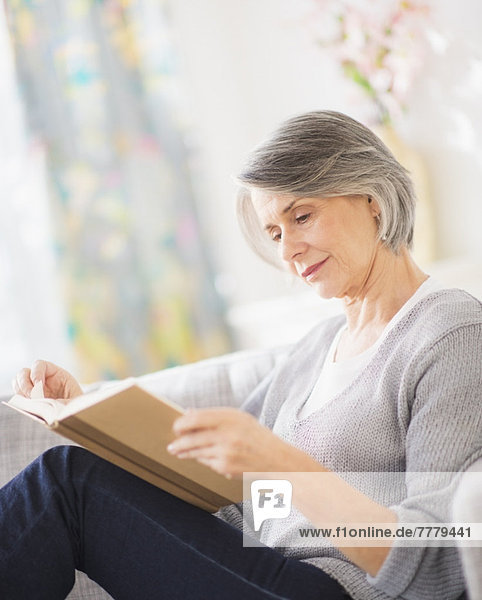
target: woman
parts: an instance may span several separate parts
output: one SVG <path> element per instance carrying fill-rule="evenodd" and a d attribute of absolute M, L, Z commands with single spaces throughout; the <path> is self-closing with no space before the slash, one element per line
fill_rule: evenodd
<path fill-rule="evenodd" d="M 269 261 L 286 266 L 324 298 L 342 298 L 346 316 L 323 322 L 292 348 L 285 361 L 259 384 L 240 410 L 227 408 L 190 410 L 175 423 L 176 439 L 168 449 L 180 458 L 193 458 L 230 477 L 240 477 L 243 472 L 290 472 L 296 510 L 286 519 L 265 521 L 260 540 L 268 546 L 242 547 L 240 506 L 229 506 L 214 517 L 190 506 L 76 447 L 50 450 L 5 487 L 0 494 L 0 590 L 3 598 L 63 598 L 72 586 L 74 567 L 85 571 L 116 598 L 255 598 L 454 599 L 462 595 L 464 585 L 455 547 L 406 547 L 398 540 L 386 546 L 343 545 L 339 542 L 293 545 L 303 515 L 319 528 L 328 523 L 410 523 L 448 520 L 455 473 L 465 469 L 482 454 L 480 409 L 482 330 L 482 304 L 462 290 L 445 290 L 419 269 L 410 256 L 415 200 L 409 176 L 379 139 L 363 125 L 341 114 L 322 110 L 291 119 L 253 153 L 240 178 L 239 212 L 242 228 L 256 251 Z M 82 393 L 76 379 L 51 363 L 39 362 L 18 374 L 14 389 L 28 397 L 35 381 L 44 381 L 47 396 L 70 398 Z"/>

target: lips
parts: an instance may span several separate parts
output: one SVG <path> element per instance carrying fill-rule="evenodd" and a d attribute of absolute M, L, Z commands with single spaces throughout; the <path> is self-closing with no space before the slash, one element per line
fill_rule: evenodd
<path fill-rule="evenodd" d="M 328 259 L 327 257 L 326 259 L 307 268 L 301 275 L 302 278 L 308 279 L 312 277 L 323 265 Z"/>

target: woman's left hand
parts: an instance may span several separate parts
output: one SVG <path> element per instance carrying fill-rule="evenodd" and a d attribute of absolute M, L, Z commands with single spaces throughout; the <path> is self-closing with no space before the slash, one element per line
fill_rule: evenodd
<path fill-rule="evenodd" d="M 282 440 L 261 424 L 252 415 L 233 408 L 208 409 L 190 410 L 174 422 L 173 430 L 177 437 L 168 447 L 168 451 L 178 457 L 195 459 L 227 477 L 241 477 L 244 472 L 276 472 L 300 470 L 308 470 L 305 459 L 312 461 L 309 456 Z"/>

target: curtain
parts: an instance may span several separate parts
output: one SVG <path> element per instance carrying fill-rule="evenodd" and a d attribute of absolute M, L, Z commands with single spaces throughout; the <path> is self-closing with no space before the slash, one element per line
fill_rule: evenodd
<path fill-rule="evenodd" d="M 67 317 L 66 330 L 73 346 L 81 378 L 86 381 L 133 375 L 229 351 L 229 339 L 223 323 L 223 307 L 213 285 L 213 277 L 197 220 L 190 165 L 195 157 L 186 142 L 188 131 L 182 117 L 182 95 L 165 6 L 160 0 L 127 0 L 7 0 L 6 5 L 9 28 L 15 52 L 16 68 L 29 130 L 37 134 L 45 145 L 49 204 L 55 252 Z"/>

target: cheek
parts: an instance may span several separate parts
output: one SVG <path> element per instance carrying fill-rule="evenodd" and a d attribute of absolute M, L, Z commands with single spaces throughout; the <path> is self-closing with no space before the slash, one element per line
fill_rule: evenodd
<path fill-rule="evenodd" d="M 370 260 L 373 253 L 374 244 L 364 236 L 360 236 L 356 231 L 351 234 L 344 232 L 333 244 L 331 248 L 331 252 L 333 260 L 333 266 L 342 272 L 351 276 L 361 270 L 365 269 L 367 264 Z"/>
<path fill-rule="evenodd" d="M 359 238 L 351 238 L 350 240 L 346 240 L 340 255 L 340 260 L 343 264 L 344 268 L 351 273 L 352 273 L 365 268 L 367 262 L 369 262 L 372 255 L 373 244 Z"/>
<path fill-rule="evenodd" d="M 358 222 L 354 221 L 347 224 L 340 232 L 340 237 L 341 245 L 352 257 L 355 262 L 363 261 L 366 255 L 371 255 L 373 248 L 376 243 L 377 237 L 376 227 L 370 222 L 363 221 Z"/>

